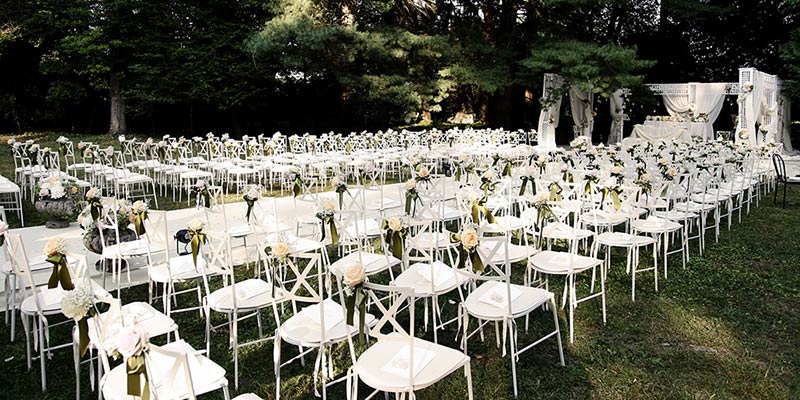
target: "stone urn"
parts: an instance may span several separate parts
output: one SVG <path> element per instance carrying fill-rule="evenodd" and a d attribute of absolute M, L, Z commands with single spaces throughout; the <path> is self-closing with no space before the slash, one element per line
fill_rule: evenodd
<path fill-rule="evenodd" d="M 94 227 L 83 235 L 83 243 L 86 248 L 95 254 L 102 255 L 103 246 L 101 242 L 101 236 L 98 227 Z M 116 232 L 111 228 L 104 228 L 102 238 L 103 238 L 107 247 L 117 243 L 116 236 Z M 120 242 L 130 242 L 138 239 L 135 232 L 126 228 L 119 230 Z M 96 268 L 100 269 L 105 266 L 110 271 L 111 265 L 103 262 L 104 260 L 102 259 L 97 261 Z M 127 261 L 122 259 L 122 269 L 127 268 Z"/>
<path fill-rule="evenodd" d="M 76 201 L 68 199 L 50 200 L 51 199 L 43 200 L 37 200 L 34 204 L 36 210 L 48 216 L 48 220 L 45 225 L 47 229 L 60 229 L 67 228 L 70 224 L 74 216 L 76 208 Z"/>

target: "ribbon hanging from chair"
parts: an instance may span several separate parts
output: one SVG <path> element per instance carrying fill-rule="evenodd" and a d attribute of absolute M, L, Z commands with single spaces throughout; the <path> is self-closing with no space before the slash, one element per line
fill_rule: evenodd
<path fill-rule="evenodd" d="M 201 247 L 206 241 L 206 235 L 200 230 L 189 230 L 192 236 L 191 243 L 190 241 L 194 266 L 197 267 L 197 257 L 199 253 Z"/>
<path fill-rule="evenodd" d="M 60 253 L 56 253 L 47 257 L 46 261 L 47 261 L 53 264 L 53 270 L 48 280 L 48 288 L 56 288 L 60 285 L 63 290 L 73 290 L 74 288 L 70 273 L 68 269 L 66 256 Z"/>
<path fill-rule="evenodd" d="M 521 196 L 525 194 L 528 184 L 530 184 L 532 191 L 532 195 L 536 195 L 537 191 L 534 177 L 530 176 L 523 176 L 521 177 L 522 183 L 519 194 Z"/>
<path fill-rule="evenodd" d="M 127 387 L 127 395 L 132 396 L 141 397 L 142 400 L 148 400 L 150 396 L 149 384 L 147 378 L 145 361 L 143 355 L 129 357 L 126 361 Z M 141 379 L 144 379 L 144 388 L 142 388 Z"/>

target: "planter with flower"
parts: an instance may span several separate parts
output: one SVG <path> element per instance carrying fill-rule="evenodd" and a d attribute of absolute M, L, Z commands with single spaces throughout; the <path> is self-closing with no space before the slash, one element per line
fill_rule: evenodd
<path fill-rule="evenodd" d="M 395 258 L 402 260 L 403 258 L 404 241 L 408 234 L 409 230 L 401 217 L 397 216 L 393 216 L 386 220 L 384 220 L 381 227 L 384 232 L 383 237 L 384 242 L 391 251 Z"/>
<path fill-rule="evenodd" d="M 243 200 L 244 200 L 247 206 L 245 218 L 249 224 L 252 213 L 252 210 L 255 204 L 261 197 L 260 186 L 252 185 L 248 187 L 243 196 Z"/>
<path fill-rule="evenodd" d="M 479 243 L 479 237 L 475 228 L 467 227 L 459 233 L 450 233 L 450 239 L 451 243 L 458 243 L 457 247 L 459 252 L 458 259 L 458 268 L 463 269 L 465 268 L 467 259 L 470 260 L 472 271 L 477 274 L 480 274 L 484 272 L 485 267 L 477 250 Z"/>
<path fill-rule="evenodd" d="M 37 211 L 47 215 L 48 219 L 45 226 L 50 229 L 58 229 L 68 227 L 75 214 L 79 197 L 79 188 L 73 183 L 66 181 L 62 181 L 59 176 L 42 179 L 35 189 L 35 196 L 36 200 L 34 204 Z"/>
<path fill-rule="evenodd" d="M 322 241 L 324 241 L 326 237 L 326 226 L 331 238 L 331 244 L 336 245 L 339 241 L 338 233 L 335 222 L 336 204 L 332 201 L 327 199 L 323 199 L 319 207 L 319 211 L 316 213 L 316 217 L 321 220 L 322 224 L 321 230 L 322 234 Z"/>
<path fill-rule="evenodd" d="M 358 332 L 359 330 L 359 337 L 362 343 L 365 341 L 365 328 L 366 304 L 367 296 L 364 288 L 364 284 L 367 280 L 365 267 L 361 264 L 353 264 L 345 270 L 341 280 L 344 285 L 344 299 L 346 314 L 346 323 L 350 326 L 354 326 L 355 311 L 358 309 L 359 321 Z"/>

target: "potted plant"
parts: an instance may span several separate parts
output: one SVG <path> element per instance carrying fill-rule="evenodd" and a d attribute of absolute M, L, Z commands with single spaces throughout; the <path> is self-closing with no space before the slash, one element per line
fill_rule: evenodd
<path fill-rule="evenodd" d="M 47 229 L 59 229 L 68 227 L 75 214 L 79 195 L 79 188 L 72 182 L 64 182 L 59 175 L 42 179 L 36 186 L 34 195 L 35 201 L 34 205 L 38 212 L 48 215 L 48 220 L 45 225 Z"/>

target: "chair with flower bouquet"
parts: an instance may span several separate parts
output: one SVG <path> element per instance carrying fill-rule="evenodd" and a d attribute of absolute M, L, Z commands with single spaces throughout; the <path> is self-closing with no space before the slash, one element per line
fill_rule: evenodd
<path fill-rule="evenodd" d="M 439 298 L 455 290 L 459 290 L 459 298 L 463 299 L 462 286 L 469 281 L 469 277 L 459 273 L 452 267 L 437 259 L 434 246 L 434 242 L 428 239 L 433 235 L 431 221 L 419 220 L 406 221 L 399 217 L 391 217 L 384 223 L 386 230 L 384 236 L 384 251 L 393 253 L 397 258 L 402 259 L 405 267 L 403 271 L 392 280 L 391 284 L 395 286 L 414 288 L 415 301 L 419 299 L 424 300 L 424 324 L 427 332 L 429 324 L 429 307 L 430 309 L 430 325 L 433 329 L 434 343 L 438 343 L 438 331 L 445 328 L 449 324 L 454 322 L 461 323 L 457 317 L 449 321 L 442 321 L 442 307 Z M 456 265 L 451 256 L 451 265 Z"/>
<path fill-rule="evenodd" d="M 650 197 L 655 198 L 657 202 L 667 204 L 661 209 L 651 208 L 651 215 L 669 220 L 683 225 L 684 229 L 678 232 L 685 243 L 684 250 L 684 256 L 687 262 L 690 258 L 690 244 L 691 240 L 697 240 L 700 255 L 704 254 L 701 242 L 703 227 L 704 214 L 713 209 L 713 205 L 697 204 L 693 205 L 689 202 L 692 174 L 687 173 L 678 175 L 670 180 L 666 179 L 654 182 L 653 187 L 644 199 L 639 203 L 646 208 Z"/>
<path fill-rule="evenodd" d="M 350 211 L 340 211 L 335 218 L 335 225 L 339 233 L 337 244 L 340 258 L 330 265 L 330 272 L 337 276 L 341 276 L 347 268 L 355 262 L 361 263 L 364 267 L 368 276 L 373 276 L 387 271 L 391 280 L 395 278 L 394 267 L 402 265 L 402 255 L 398 258 L 382 244 L 377 247 L 383 249 L 383 254 L 376 252 L 376 246 L 360 232 L 362 226 L 360 213 Z M 382 223 L 378 236 L 383 236 L 385 228 L 381 229 Z"/>
<path fill-rule="evenodd" d="M 599 297 L 601 300 L 603 325 L 606 321 L 605 278 L 606 274 L 603 270 L 604 261 L 591 257 L 578 255 L 578 238 L 574 235 L 567 241 L 568 247 L 565 251 L 554 251 L 549 249 L 537 253 L 528 258 L 528 268 L 541 275 L 544 281 L 544 287 L 549 289 L 549 276 L 563 276 L 565 280 L 564 291 L 562 298 L 562 307 L 568 305 L 568 310 L 570 334 L 570 342 L 574 342 L 574 314 L 577 307 L 580 303 Z M 590 293 L 586 297 L 578 298 L 576 280 L 580 274 L 592 270 L 592 277 L 596 277 L 596 267 L 600 267 L 600 291 L 595 291 L 592 284 Z"/>
<path fill-rule="evenodd" d="M 130 199 L 138 199 L 147 200 L 152 197 L 156 209 L 158 208 L 157 195 L 154 179 L 149 176 L 132 171 L 126 167 L 126 159 L 123 152 L 117 151 L 114 154 L 114 158 L 113 162 L 114 172 L 112 180 L 114 185 L 114 191 L 118 197 Z"/>
<path fill-rule="evenodd" d="M 170 399 L 187 399 L 194 400 L 198 396 L 220 390 L 224 399 L 230 399 L 226 370 L 196 350 L 184 340 L 179 340 L 160 346 L 150 343 L 146 332 L 137 325 L 123 327 L 114 340 L 114 354 L 124 361 L 111 370 L 108 361 L 108 354 L 104 353 L 101 358 L 109 371 L 100 382 L 102 397 L 111 400 L 137 398 Z M 253 393 L 238 395 L 234 400 L 251 400 L 260 398 Z"/>
<path fill-rule="evenodd" d="M 53 271 L 46 285 L 37 287 L 33 278 L 28 256 L 24 248 L 21 234 L 6 234 L 6 244 L 14 274 L 22 281 L 22 285 L 30 295 L 23 295 L 24 300 L 20 303 L 19 310 L 26 338 L 26 356 L 28 369 L 32 369 L 32 360 L 39 358 L 40 366 L 42 391 L 46 391 L 46 360 L 51 358 L 53 351 L 64 348 L 71 347 L 73 343 L 67 343 L 56 345 L 50 343 L 50 328 L 74 322 L 71 318 L 57 323 L 51 323 L 49 318 L 63 314 L 63 298 L 72 298 L 75 293 L 65 294 L 74 290 L 77 286 L 86 288 L 83 292 L 91 293 L 96 297 L 110 297 L 110 294 L 87 276 L 86 257 L 69 252 L 63 239 L 59 237 L 51 239 L 44 248 L 45 256 L 51 264 Z M 38 351 L 38 356 L 33 357 L 31 353 L 32 348 Z"/>
<path fill-rule="evenodd" d="M 309 214 L 306 210 L 318 208 L 320 205 L 320 197 L 315 188 L 317 181 L 312 178 L 308 178 L 303 176 L 299 168 L 294 168 L 287 176 L 291 183 L 291 191 L 293 194 L 293 207 L 295 211 L 295 235 L 300 236 L 315 236 L 322 227 L 319 219 Z M 304 228 L 311 228 L 311 232 L 309 235 L 300 231 Z M 332 202 L 331 205 L 335 206 L 337 203 Z"/>
<path fill-rule="evenodd" d="M 229 234 L 209 233 L 207 243 L 202 247 L 205 261 L 199 269 L 206 295 L 202 299 L 203 315 L 205 319 L 205 328 L 206 356 L 210 357 L 212 334 L 220 330 L 227 330 L 229 334 L 228 340 L 233 351 L 234 371 L 234 381 L 238 390 L 239 364 L 239 353 L 241 348 L 270 340 L 264 337 L 262 324 L 261 311 L 268 308 L 272 305 L 286 301 L 286 291 L 275 281 L 268 282 L 261 279 L 253 278 L 237 281 L 234 272 L 234 264 Z M 248 342 L 240 342 L 240 323 L 256 316 L 259 335 L 255 340 Z M 226 315 L 226 322 L 215 326 L 212 322 L 213 315 L 212 311 Z M 211 277 L 220 276 L 222 283 L 221 288 L 212 291 Z M 288 261 L 288 252 L 284 252 L 282 261 Z M 278 320 L 277 309 L 273 308 L 276 324 Z"/>
<path fill-rule="evenodd" d="M 147 245 L 148 275 L 150 290 L 150 301 L 153 299 L 153 285 L 157 294 L 159 284 L 162 288 L 162 299 L 163 311 L 166 315 L 171 317 L 173 313 L 187 312 L 197 310 L 202 317 L 203 308 L 202 303 L 203 293 L 202 278 L 214 275 L 219 272 L 213 265 L 209 265 L 210 251 L 205 249 L 208 245 L 206 234 L 203 230 L 205 224 L 202 219 L 196 218 L 190 222 L 186 229 L 179 232 L 185 235 L 192 249 L 191 253 L 175 256 L 170 255 L 169 246 L 162 246 L 157 242 L 152 249 Z M 194 293 L 197 297 L 197 305 L 178 308 L 179 296 Z M 161 227 L 157 228 L 162 232 L 156 235 L 160 237 L 169 237 L 166 223 Z M 148 233 L 152 238 L 156 237 L 155 228 L 148 227 Z M 184 288 L 176 288 L 176 284 L 183 284 Z"/>
<path fill-rule="evenodd" d="M 229 207 L 226 207 L 225 200 L 225 196 L 221 187 L 212 187 L 208 189 L 210 204 L 202 208 L 207 228 L 206 231 L 210 233 L 217 233 L 229 235 L 232 241 L 235 240 L 242 242 L 233 247 L 235 253 L 232 258 L 237 265 L 242 264 L 249 265 L 255 258 L 252 253 L 256 250 L 253 246 L 248 246 L 248 241 L 252 241 L 256 233 L 252 225 L 248 223 L 246 215 L 236 216 L 229 215 Z M 260 188 L 254 187 L 246 193 L 256 199 L 260 197 Z"/>
<path fill-rule="evenodd" d="M 705 249 L 705 232 L 708 230 L 713 230 L 715 235 L 715 239 L 718 243 L 722 211 L 721 212 L 722 203 L 727 201 L 720 191 L 716 190 L 719 177 L 721 172 L 718 166 L 708 164 L 697 166 L 693 173 L 692 185 L 690 191 L 689 201 L 679 208 L 689 207 L 689 209 L 697 207 L 708 211 L 701 215 L 703 229 L 701 233 L 701 244 Z M 711 222 L 709 222 L 709 214 L 711 214 L 710 218 Z"/>
<path fill-rule="evenodd" d="M 81 364 L 89 363 L 91 377 L 94 369 L 93 361 L 98 360 L 97 381 L 102 382 L 105 371 L 110 371 L 109 364 L 106 355 L 115 352 L 115 339 L 121 332 L 125 326 L 137 326 L 145 332 L 148 338 L 166 336 L 166 342 L 170 341 L 173 334 L 176 340 L 180 340 L 178 326 L 173 320 L 146 303 L 140 302 L 134 302 L 122 305 L 119 299 L 115 299 L 111 297 L 97 297 L 86 322 L 87 336 L 89 340 L 87 350 L 90 357 L 86 358 L 81 354 L 79 329 L 73 330 L 73 344 L 74 364 L 76 375 L 76 400 L 80 400 L 81 372 Z M 97 304 L 106 304 L 105 311 L 101 312 Z M 94 388 L 94 382 L 92 378 L 90 387 Z"/>
<path fill-rule="evenodd" d="M 607 179 L 607 180 L 591 187 L 591 208 L 581 214 L 580 221 L 581 226 L 585 227 L 599 233 L 606 231 L 613 231 L 616 226 L 622 225 L 627 223 L 629 218 L 629 214 L 616 212 L 621 208 L 623 196 L 625 189 L 617 183 L 616 179 Z"/>
<path fill-rule="evenodd" d="M 466 380 L 466 395 L 462 389 L 450 395 L 454 397 L 466 396 L 469 400 L 473 399 L 470 357 L 454 349 L 415 337 L 414 294 L 413 288 L 380 285 L 362 281 L 351 288 L 356 294 L 360 293 L 365 301 L 370 301 L 379 312 L 379 321 L 369 329 L 369 336 L 377 339 L 356 360 L 348 371 L 347 380 L 348 398 L 358 399 L 359 381 L 376 390 L 366 398 L 373 398 L 378 392 L 393 393 L 399 398 L 414 397 L 414 392 L 429 387 L 463 367 Z M 401 313 L 408 324 L 407 329 L 398 321 Z"/>
<path fill-rule="evenodd" d="M 293 315 L 284 321 L 276 320 L 278 326 L 275 331 L 273 352 L 275 364 L 274 369 L 276 376 L 276 399 L 281 399 L 281 369 L 299 359 L 304 362 L 305 356 L 316 350 L 317 354 L 313 374 L 315 396 L 320 396 L 317 382 L 321 377 L 322 398 L 327 399 L 327 387 L 347 379 L 347 375 L 336 378 L 334 374 L 334 360 L 332 353 L 333 347 L 347 341 L 350 364 L 355 362 L 355 354 L 352 339 L 360 334 L 362 340 L 366 329 L 375 325 L 377 319 L 366 311 L 364 294 L 353 288 L 366 280 L 364 264 L 356 259 L 341 276 L 334 290 L 319 254 L 300 254 L 291 259 L 287 259 L 280 286 L 285 292 L 284 301 L 292 303 Z M 298 349 L 298 353 L 287 360 L 281 359 L 285 354 L 282 344 L 285 342 Z M 277 304 L 273 303 L 273 309 L 277 316 Z M 298 310 L 303 303 L 307 305 Z"/>
<path fill-rule="evenodd" d="M 512 261 L 499 255 L 508 253 L 508 240 L 501 236 L 486 237 L 481 235 L 473 228 L 465 228 L 459 235 L 455 235 L 454 240 L 460 241 L 459 258 L 457 273 L 465 275 L 479 285 L 462 301 L 460 314 L 463 318 L 461 344 L 464 354 L 468 354 L 468 343 L 470 338 L 477 334 L 484 338 L 484 326 L 494 323 L 497 347 L 502 346 L 502 356 L 509 354 L 512 366 L 513 394 L 518 397 L 517 378 L 517 362 L 520 355 L 543 341 L 555 336 L 558 344 L 560 364 L 564 366 L 564 360 L 554 294 L 545 289 L 511 283 Z M 518 334 L 517 319 L 525 317 L 527 331 L 529 318 L 532 312 L 548 304 L 555 324 L 554 329 L 527 346 L 520 349 L 517 342 Z M 478 325 L 474 330 L 470 331 L 470 317 L 478 319 Z"/>
<path fill-rule="evenodd" d="M 681 251 L 684 269 L 688 250 L 688 233 L 686 225 L 666 216 L 659 216 L 658 209 L 663 209 L 662 214 L 669 211 L 668 202 L 658 197 L 652 196 L 648 196 L 644 204 L 649 208 L 649 216 L 645 219 L 633 219 L 630 223 L 630 234 L 638 236 L 645 235 L 655 240 L 654 249 L 663 244 L 663 257 L 665 280 L 667 276 L 668 255 Z M 673 240 L 678 234 L 680 246 L 677 250 L 668 251 L 669 245 Z M 657 263 L 654 252 L 654 268 L 657 268 Z M 663 186 L 656 190 L 663 193 Z M 636 270 L 634 264 L 634 280 Z M 661 205 L 666 203 L 666 207 Z"/>
<path fill-rule="evenodd" d="M 116 282 L 117 297 L 121 298 L 121 290 L 122 274 L 124 270 L 128 280 L 128 285 L 132 283 L 130 272 L 133 262 L 137 259 L 146 259 L 149 245 L 147 238 L 143 237 L 146 227 L 143 222 L 148 219 L 149 207 L 146 202 L 139 200 L 133 203 L 125 200 L 113 197 L 100 200 L 103 204 L 102 217 L 95 221 L 99 235 L 101 250 L 99 266 L 103 273 L 103 287 L 106 287 L 107 277 L 108 272 L 111 272 L 112 282 Z"/>

